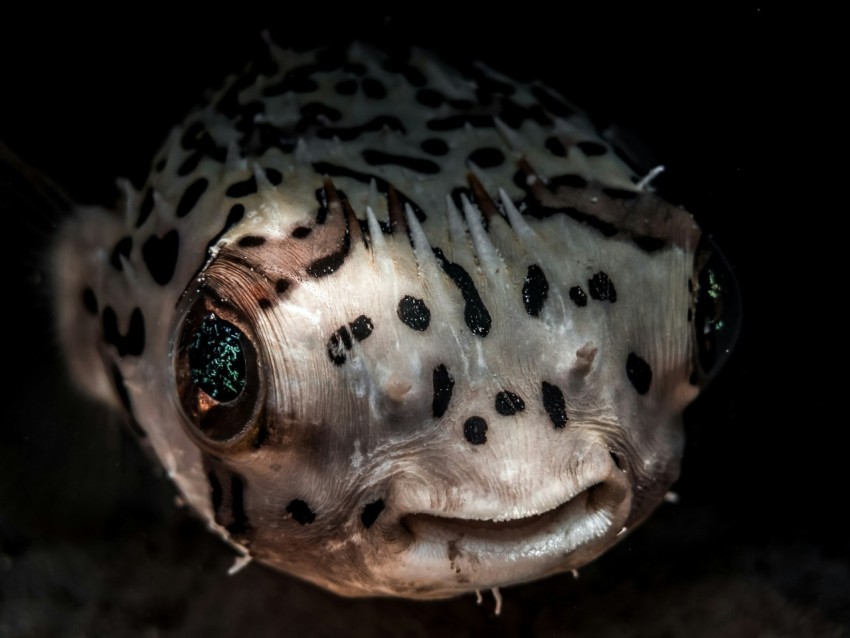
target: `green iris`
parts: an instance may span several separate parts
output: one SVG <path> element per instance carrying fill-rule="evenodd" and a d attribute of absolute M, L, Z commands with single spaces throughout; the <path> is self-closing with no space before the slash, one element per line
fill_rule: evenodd
<path fill-rule="evenodd" d="M 246 368 L 241 339 L 243 335 L 236 327 L 212 314 L 208 314 L 202 321 L 192 336 L 192 340 L 188 350 L 191 375 L 194 384 L 216 400 L 222 402 L 230 402 L 240 395 L 246 384 Z"/>

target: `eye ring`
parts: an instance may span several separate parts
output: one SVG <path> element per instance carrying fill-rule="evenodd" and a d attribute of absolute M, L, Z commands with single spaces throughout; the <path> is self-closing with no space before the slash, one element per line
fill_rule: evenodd
<path fill-rule="evenodd" d="M 242 445 L 257 428 L 261 417 L 264 386 L 261 361 L 249 324 L 243 314 L 205 289 L 198 295 L 187 301 L 189 307 L 177 329 L 173 352 L 175 388 L 188 433 L 201 445 L 216 451 L 232 451 Z"/>

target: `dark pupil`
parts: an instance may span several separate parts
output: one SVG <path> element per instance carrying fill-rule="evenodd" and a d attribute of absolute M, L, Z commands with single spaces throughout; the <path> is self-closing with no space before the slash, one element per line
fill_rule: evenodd
<path fill-rule="evenodd" d="M 241 332 L 233 325 L 220 319 L 212 313 L 205 317 L 192 336 L 192 340 L 188 350 L 191 375 L 194 384 L 216 400 L 222 402 L 232 401 L 243 391 L 246 382 L 245 359 L 241 343 Z"/>

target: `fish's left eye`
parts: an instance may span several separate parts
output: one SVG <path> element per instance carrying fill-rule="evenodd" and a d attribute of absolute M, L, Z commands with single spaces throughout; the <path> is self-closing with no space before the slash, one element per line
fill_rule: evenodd
<path fill-rule="evenodd" d="M 199 442 L 219 448 L 223 445 L 229 449 L 244 440 L 247 433 L 253 430 L 258 421 L 261 404 L 262 382 L 256 348 L 248 333 L 246 318 L 232 307 L 222 307 L 210 298 L 203 296 L 194 301 L 182 324 L 175 354 L 175 371 L 176 389 L 183 411 L 187 418 L 190 432 Z"/>

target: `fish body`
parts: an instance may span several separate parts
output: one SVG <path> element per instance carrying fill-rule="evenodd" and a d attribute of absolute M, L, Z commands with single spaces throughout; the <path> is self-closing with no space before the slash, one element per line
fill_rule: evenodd
<path fill-rule="evenodd" d="M 232 78 L 169 134 L 141 190 L 124 181 L 118 209 L 80 208 L 61 228 L 51 254 L 59 333 L 72 377 L 90 393 L 124 411 L 189 505 L 241 553 L 342 594 L 435 598 L 525 581 L 580 567 L 616 543 L 655 508 L 678 475 L 683 442 L 681 413 L 702 386 L 697 339 L 700 229 L 687 212 L 660 199 L 576 108 L 543 84 L 515 82 L 479 64 L 456 70 L 423 50 L 398 57 L 361 45 L 307 52 L 286 51 L 269 42 L 267 57 Z"/>

